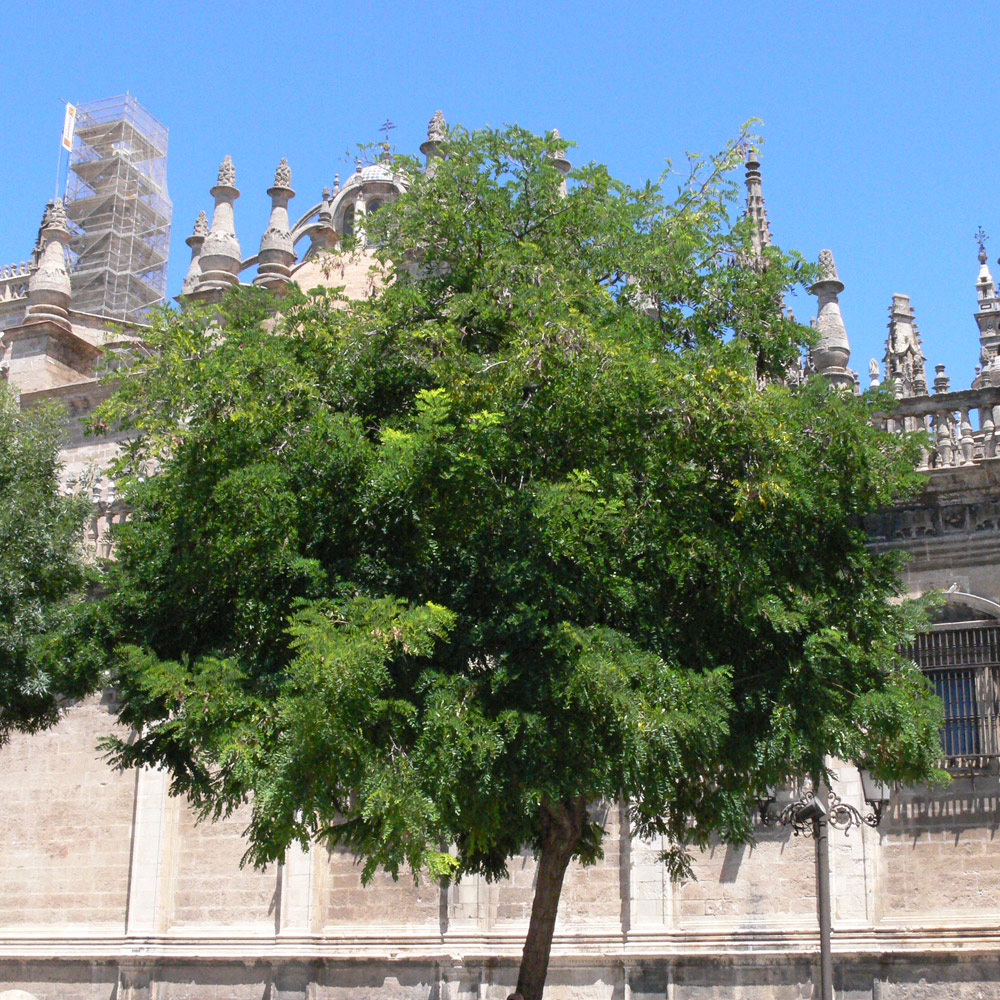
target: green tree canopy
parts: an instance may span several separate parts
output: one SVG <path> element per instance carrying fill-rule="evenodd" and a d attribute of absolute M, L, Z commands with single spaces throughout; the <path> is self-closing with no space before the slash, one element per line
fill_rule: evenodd
<path fill-rule="evenodd" d="M 918 618 L 898 596 L 897 557 L 867 550 L 862 518 L 916 486 L 914 442 L 875 430 L 868 418 L 888 397 L 838 393 L 819 380 L 789 388 L 780 378 L 809 332 L 783 316 L 780 297 L 811 273 L 798 258 L 770 247 L 751 267 L 748 223 L 730 218 L 739 146 L 694 167 L 672 202 L 654 184 L 634 190 L 594 164 L 575 171 L 564 196 L 552 155 L 566 144 L 511 128 L 451 134 L 432 174 L 409 162 L 410 190 L 366 222 L 381 270 L 378 292 L 358 303 L 321 289 L 274 302 L 244 289 L 215 310 L 160 318 L 102 417 L 131 427 L 137 436 L 118 469 L 133 518 L 117 532 L 117 558 L 95 616 L 135 739 L 109 743 L 119 764 L 162 764 L 205 816 L 252 804 L 247 859 L 264 865 L 296 841 L 349 846 L 374 870 L 505 876 L 507 860 L 528 845 L 539 857 L 538 885 L 519 986 L 529 1000 L 540 996 L 562 878 L 570 859 L 597 860 L 603 832 L 588 809 L 603 800 L 625 800 L 637 836 L 667 835 L 672 872 L 684 874 L 688 848 L 751 838 L 750 807 L 762 787 L 822 771 L 826 754 L 868 762 L 882 777 L 918 780 L 932 773 L 938 711 L 919 674 L 896 653 Z"/>
<path fill-rule="evenodd" d="M 96 661 L 78 653 L 69 657 L 58 636 L 73 614 L 75 599 L 81 597 L 87 578 L 80 545 L 83 527 L 89 511 L 89 496 L 62 496 L 59 486 L 59 451 L 65 435 L 65 413 L 55 407 L 37 406 L 22 412 L 17 396 L 5 385 L 0 385 L 0 748 L 14 731 L 32 732 L 54 723 L 63 704 L 92 690 L 98 676 Z"/>

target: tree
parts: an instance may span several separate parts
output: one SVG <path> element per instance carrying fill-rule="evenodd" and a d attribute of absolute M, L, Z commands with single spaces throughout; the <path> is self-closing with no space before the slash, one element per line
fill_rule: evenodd
<path fill-rule="evenodd" d="M 913 606 L 898 603 L 897 557 L 867 550 L 862 518 L 915 487 L 916 441 L 879 432 L 869 419 L 888 396 L 842 394 L 818 380 L 790 388 L 780 378 L 809 333 L 781 313 L 781 294 L 811 273 L 800 259 L 768 248 L 764 266 L 748 267 L 749 223 L 729 220 L 739 143 L 693 170 L 670 204 L 655 184 L 633 190 L 594 164 L 577 171 L 565 196 L 552 156 L 566 144 L 517 129 L 452 134 L 432 175 L 409 163 L 410 190 L 367 222 L 378 256 L 380 292 L 354 304 L 322 289 L 275 302 L 247 290 L 231 296 L 220 310 L 161 317 L 101 418 L 131 427 L 136 435 L 118 470 L 133 517 L 117 534 L 117 559 L 91 626 L 110 652 L 125 722 L 138 736 L 107 743 L 119 765 L 160 764 L 205 817 L 252 804 L 247 860 L 265 865 L 296 841 L 348 846 L 364 859 L 364 870 L 504 878 L 508 859 L 528 844 L 539 860 L 537 887 L 518 983 L 527 1000 L 541 996 L 563 876 L 571 859 L 598 860 L 603 832 L 591 809 L 600 801 L 625 800 L 637 835 L 666 834 L 672 874 L 688 872 L 690 848 L 751 838 L 750 806 L 763 786 L 823 772 L 825 754 L 866 763 L 884 778 L 927 779 L 937 753 L 937 706 L 918 673 L 896 651 L 919 621 Z"/>
<path fill-rule="evenodd" d="M 0 748 L 6 743 L 13 731 L 34 732 L 55 722 L 65 701 L 87 694 L 96 685 L 96 660 L 88 659 L 79 648 L 71 657 L 60 640 L 60 631 L 71 623 L 76 598 L 81 598 L 88 576 L 81 553 L 82 530 L 90 508 L 87 496 L 62 496 L 59 481 L 59 451 L 65 435 L 65 413 L 55 407 L 37 406 L 23 412 L 16 396 L 5 386 L 0 386 Z"/>

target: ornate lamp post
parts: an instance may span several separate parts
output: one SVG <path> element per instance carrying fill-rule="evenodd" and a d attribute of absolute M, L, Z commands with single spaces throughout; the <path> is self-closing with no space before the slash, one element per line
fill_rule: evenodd
<path fill-rule="evenodd" d="M 879 825 L 883 808 L 889 797 L 889 785 L 875 780 L 868 770 L 861 768 L 860 773 L 865 801 L 870 810 L 864 814 L 851 804 L 844 802 L 832 789 L 826 789 L 826 795 L 818 794 L 812 781 L 808 780 L 803 794 L 776 813 L 771 809 L 775 800 L 774 789 L 769 789 L 757 802 L 762 825 L 790 826 L 796 836 L 802 834 L 811 835 L 815 843 L 817 902 L 820 937 L 820 987 L 818 1000 L 833 1000 L 832 976 L 831 911 L 828 831 L 830 826 L 847 833 L 853 827 L 861 828 L 862 824 L 875 828 Z"/>

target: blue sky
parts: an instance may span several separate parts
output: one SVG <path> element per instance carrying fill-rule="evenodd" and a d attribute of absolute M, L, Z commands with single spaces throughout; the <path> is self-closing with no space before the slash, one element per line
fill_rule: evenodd
<path fill-rule="evenodd" d="M 958 3 L 621 2 L 617 4 L 537 2 L 318 3 L 314 2 L 34 2 L 5 8 L 0 127 L 0 188 L 4 193 L 0 262 L 21 260 L 29 254 L 43 205 L 53 193 L 64 100 L 85 102 L 129 91 L 170 128 L 169 185 L 174 211 L 169 292 L 178 292 L 189 254 L 183 243 L 200 208 L 212 209 L 208 191 L 223 155 L 232 154 L 242 195 L 236 206 L 238 233 L 246 255 L 256 250 L 270 204 L 265 194 L 280 156 L 288 156 L 298 197 L 291 207 L 305 209 L 337 172 L 347 176 L 357 143 L 379 139 L 378 126 L 387 117 L 399 125 L 392 136 L 397 148 L 415 152 L 434 109 L 469 127 L 515 121 L 538 131 L 554 127 L 579 144 L 570 159 L 604 161 L 620 178 L 637 183 L 659 174 L 666 159 L 718 149 L 750 117 L 762 118 L 764 189 L 774 240 L 813 258 L 830 246 L 846 287 L 841 303 L 852 346 L 852 366 L 866 375 L 868 358 L 882 356 L 888 307 L 894 292 L 910 293 L 929 363 L 946 362 L 954 389 L 969 385 L 978 356 L 974 284 L 978 269 L 974 232 L 979 224 L 996 237 L 987 245 L 995 276 L 1000 277 L 1000 177 L 993 98 L 998 71 L 990 58 L 990 5 Z M 803 296 L 792 303 L 800 320 L 814 313 L 813 300 Z"/>

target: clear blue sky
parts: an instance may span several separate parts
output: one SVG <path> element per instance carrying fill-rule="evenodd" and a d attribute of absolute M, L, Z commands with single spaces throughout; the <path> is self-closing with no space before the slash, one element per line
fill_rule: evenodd
<path fill-rule="evenodd" d="M 245 255 L 255 251 L 268 214 L 267 189 L 280 156 L 289 157 L 300 209 L 308 206 L 338 170 L 345 177 L 357 143 L 379 139 L 377 127 L 387 116 L 399 125 L 392 138 L 398 148 L 416 151 L 434 109 L 469 127 L 514 121 L 539 131 L 554 127 L 579 144 L 570 159 L 605 161 L 617 175 L 635 183 L 659 174 L 666 158 L 718 149 L 750 117 L 762 118 L 764 190 L 775 241 L 813 258 L 830 246 L 846 288 L 841 303 L 852 346 L 852 366 L 866 376 L 869 357 L 881 358 L 891 293 L 910 293 L 930 364 L 945 361 L 955 389 L 969 385 L 978 356 L 974 283 L 978 268 L 973 234 L 979 224 L 995 237 L 988 246 L 995 276 L 1000 277 L 1000 211 L 994 99 L 997 73 L 992 56 L 989 3 L 616 2 L 360 3 L 77 0 L 73 3 L 38 1 L 5 8 L 0 126 L 1 262 L 23 259 L 30 251 L 43 205 L 53 192 L 64 98 L 77 104 L 129 91 L 170 129 L 168 172 L 174 212 L 169 291 L 178 292 L 189 254 L 183 243 L 200 208 L 212 209 L 208 193 L 223 155 L 232 154 L 242 195 L 236 206 L 238 232 Z M 792 302 L 800 320 L 815 312 L 812 299 Z"/>

